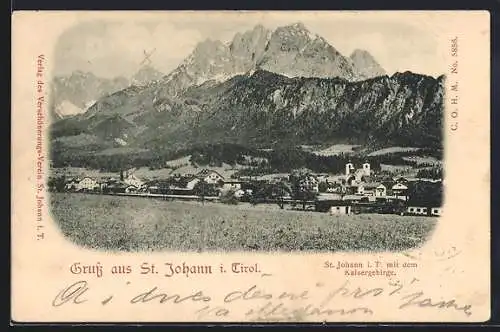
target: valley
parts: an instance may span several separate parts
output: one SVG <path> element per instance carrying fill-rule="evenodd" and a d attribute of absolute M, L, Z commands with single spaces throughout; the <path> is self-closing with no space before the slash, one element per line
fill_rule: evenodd
<path fill-rule="evenodd" d="M 105 78 L 78 70 L 67 77 L 56 77 L 53 83 L 50 134 L 50 171 L 48 187 L 52 197 L 51 208 L 64 234 L 83 246 L 111 250 L 161 249 L 202 250 L 400 250 L 417 247 L 426 240 L 443 210 L 443 120 L 445 77 L 407 71 L 387 73 L 369 51 L 357 48 L 348 56 L 342 54 L 328 41 L 299 22 L 268 29 L 260 24 L 225 41 L 208 38 L 197 43 L 190 54 L 168 73 L 160 73 L 150 61 L 130 77 Z"/>

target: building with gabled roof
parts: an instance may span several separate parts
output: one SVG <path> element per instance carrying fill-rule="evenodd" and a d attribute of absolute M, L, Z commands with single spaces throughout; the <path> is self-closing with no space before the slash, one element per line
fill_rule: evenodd
<path fill-rule="evenodd" d="M 207 169 L 203 169 L 195 175 L 198 179 L 203 180 L 207 183 L 212 184 L 217 184 L 221 182 L 219 181 L 224 181 L 224 177 L 216 171 Z"/>

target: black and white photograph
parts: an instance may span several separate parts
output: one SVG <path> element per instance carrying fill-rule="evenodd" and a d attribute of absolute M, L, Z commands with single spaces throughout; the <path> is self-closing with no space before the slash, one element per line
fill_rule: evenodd
<path fill-rule="evenodd" d="M 95 19 L 80 22 L 62 32 L 55 45 L 48 100 L 49 126 L 49 211 L 65 239 L 80 247 L 106 252 L 178 251 L 182 252 L 399 252 L 422 247 L 431 237 L 445 210 L 444 122 L 446 66 L 442 65 L 436 37 L 416 24 L 375 20 L 356 14 L 335 19 L 310 15 L 233 14 L 223 15 L 204 13 L 178 19 L 174 17 L 129 20 Z"/>

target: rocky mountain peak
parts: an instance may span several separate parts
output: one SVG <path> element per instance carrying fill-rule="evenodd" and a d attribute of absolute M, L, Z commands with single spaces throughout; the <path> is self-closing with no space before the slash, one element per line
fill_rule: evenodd
<path fill-rule="evenodd" d="M 131 83 L 137 85 L 142 85 L 159 80 L 160 79 L 165 75 L 159 71 L 152 66 L 150 65 L 144 65 L 134 74 L 131 80 Z"/>
<path fill-rule="evenodd" d="M 206 82 L 216 82 L 220 83 L 239 75 L 246 75 L 257 70 L 262 70 L 287 77 L 326 78 L 339 78 L 343 80 L 354 81 L 379 76 L 385 72 L 367 52 L 359 50 L 353 53 L 352 58 L 345 57 L 324 38 L 308 30 L 303 23 L 299 22 L 279 27 L 272 31 L 259 24 L 246 31 L 236 33 L 231 41 L 224 43 L 219 40 L 207 39 L 199 43 L 185 60 L 174 70 L 156 83 L 150 85 L 154 92 L 156 100 L 167 99 L 180 96 L 189 88 L 202 85 Z M 147 94 L 149 90 L 145 86 L 145 91 L 139 92 Z"/>
<path fill-rule="evenodd" d="M 337 77 L 349 80 L 357 80 L 371 78 L 385 73 L 372 56 L 365 51 L 358 50 L 353 53 L 352 58 L 345 57 L 322 37 L 316 34 L 311 33 L 303 23 L 297 22 L 279 27 L 272 31 L 259 24 L 247 31 L 236 33 L 231 41 L 224 43 L 218 40 L 207 39 L 197 45 L 193 51 L 180 66 L 165 78 L 163 91 L 176 95 L 188 87 L 201 84 L 210 80 L 222 81 L 254 70 L 260 69 L 290 77 L 307 77 L 330 78 Z"/>
<path fill-rule="evenodd" d="M 123 77 L 117 77 L 112 79 L 100 77 L 91 72 L 85 72 L 80 70 L 76 70 L 67 75 L 55 76 L 51 83 L 51 106 L 50 110 L 52 118 L 57 119 L 68 117 L 85 112 L 90 104 L 111 93 L 119 91 L 127 87 L 129 83 L 127 79 Z"/>
<path fill-rule="evenodd" d="M 360 80 L 371 78 L 373 77 L 385 75 L 386 73 L 385 71 L 370 53 L 366 50 L 356 49 L 350 56 L 351 61 L 357 77 Z"/>
<path fill-rule="evenodd" d="M 260 65 L 261 69 L 291 77 L 312 77 L 327 78 L 338 77 L 351 80 L 356 77 L 350 62 L 323 38 L 310 32 L 302 23 L 295 23 L 290 25 L 277 28 L 272 34 Z"/>
<path fill-rule="evenodd" d="M 271 52 L 275 51 L 290 52 L 298 52 L 309 42 L 310 42 L 313 36 L 305 27 L 302 23 L 295 23 L 295 24 L 279 27 L 272 33 L 269 43 L 269 48 L 268 48 Z"/>
<path fill-rule="evenodd" d="M 283 30 L 287 30 L 292 32 L 293 33 L 304 34 L 309 36 L 310 37 L 312 36 L 311 33 L 302 22 L 296 22 L 282 27 Z"/>
<path fill-rule="evenodd" d="M 225 46 L 221 41 L 208 38 L 202 42 L 198 43 L 193 52 L 193 54 L 198 55 L 205 55 L 208 53 L 215 52 L 223 50 L 225 50 Z"/>

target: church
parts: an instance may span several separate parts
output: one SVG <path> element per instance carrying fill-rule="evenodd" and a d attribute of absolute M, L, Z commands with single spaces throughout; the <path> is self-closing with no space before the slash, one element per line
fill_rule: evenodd
<path fill-rule="evenodd" d="M 367 182 L 371 174 L 371 168 L 370 163 L 366 162 L 362 164 L 360 168 L 355 168 L 355 165 L 350 162 L 345 165 L 345 178 L 347 186 L 351 186 L 355 184 L 359 184 L 363 182 Z"/>

